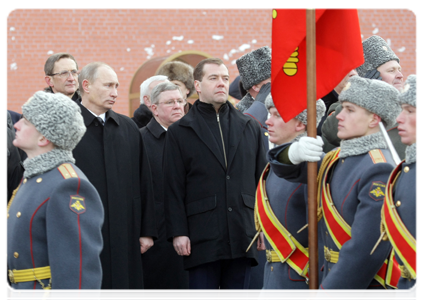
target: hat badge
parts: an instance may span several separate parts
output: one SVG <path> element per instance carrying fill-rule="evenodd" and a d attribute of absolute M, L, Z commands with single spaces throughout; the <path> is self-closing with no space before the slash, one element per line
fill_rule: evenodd
<path fill-rule="evenodd" d="M 387 47 L 385 46 L 383 46 L 382 49 L 386 51 L 388 51 Z"/>

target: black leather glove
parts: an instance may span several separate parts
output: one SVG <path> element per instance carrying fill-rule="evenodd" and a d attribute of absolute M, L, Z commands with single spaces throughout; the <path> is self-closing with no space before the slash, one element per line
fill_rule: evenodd
<path fill-rule="evenodd" d="M 269 94 L 271 90 L 271 86 L 269 81 L 268 83 L 264 84 L 261 88 L 258 94 L 255 99 L 255 101 L 258 101 L 264 104 L 265 104 L 265 100 L 266 98 Z"/>
<path fill-rule="evenodd" d="M 371 79 L 382 80 L 382 77 L 380 76 L 380 72 L 375 69 L 368 71 L 364 77 L 365 78 Z"/>

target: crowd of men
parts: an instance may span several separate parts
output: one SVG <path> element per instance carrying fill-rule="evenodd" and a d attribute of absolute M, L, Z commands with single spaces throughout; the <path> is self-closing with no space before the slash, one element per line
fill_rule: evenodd
<path fill-rule="evenodd" d="M 271 96 L 271 49 L 266 46 L 245 54 L 236 61 L 240 76 L 233 84 L 241 99 L 235 106 L 229 101 L 230 75 L 223 61 L 217 58 L 203 59 L 195 68 L 179 60 L 167 63 L 140 85 L 140 105 L 132 118 L 112 111 L 118 96 L 119 79 L 113 68 L 103 62 L 91 62 L 80 70 L 74 57 L 68 53 L 52 54 L 46 62 L 44 69 L 47 88 L 34 94 L 22 107 L 22 115 L 8 111 L 8 208 L 7 247 L 8 277 L 12 287 L 18 289 L 308 289 L 307 162 L 318 162 L 318 219 L 319 281 L 321 289 L 407 289 L 414 285 L 416 278 L 416 209 L 416 75 L 411 75 L 404 81 L 398 57 L 379 35 L 363 40 L 364 64 L 348 73 L 334 90 L 316 103 L 318 138 L 307 137 L 307 109 L 285 123 Z M 199 98 L 191 104 L 187 100 L 195 91 Z M 396 152 L 403 161 L 395 161 Z"/>

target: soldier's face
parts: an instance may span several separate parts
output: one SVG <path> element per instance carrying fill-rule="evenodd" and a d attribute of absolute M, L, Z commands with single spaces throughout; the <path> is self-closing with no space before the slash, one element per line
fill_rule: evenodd
<path fill-rule="evenodd" d="M 14 127 L 16 131 L 15 138 L 13 141 L 13 145 L 21 149 L 27 153 L 30 159 L 30 153 L 37 148 L 38 143 L 41 138 L 43 138 L 43 134 L 39 133 L 33 124 L 23 117 L 16 123 L 15 123 Z"/>
<path fill-rule="evenodd" d="M 410 105 L 406 104 L 402 104 L 402 111 L 396 120 L 398 124 L 398 132 L 401 138 L 401 142 L 406 145 L 411 145 L 416 143 L 416 108 Z"/>
<path fill-rule="evenodd" d="M 294 118 L 286 123 L 284 121 L 275 107 L 272 107 L 269 111 L 270 116 L 265 122 L 268 127 L 269 141 L 277 145 L 280 145 L 292 141 L 300 132 L 296 130 L 296 129 L 300 122 Z M 306 127 L 303 125 L 304 129 Z"/>
<path fill-rule="evenodd" d="M 346 101 L 342 103 L 342 110 L 336 117 L 338 120 L 338 137 L 343 140 L 346 140 L 363 136 L 370 134 L 370 123 L 373 119 L 373 114 L 361 107 Z"/>

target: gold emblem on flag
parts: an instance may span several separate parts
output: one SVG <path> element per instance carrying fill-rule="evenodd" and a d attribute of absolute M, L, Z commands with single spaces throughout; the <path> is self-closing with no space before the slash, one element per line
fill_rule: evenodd
<path fill-rule="evenodd" d="M 298 69 L 297 64 L 295 64 L 299 62 L 299 59 L 297 58 L 298 54 L 298 46 L 288 59 L 286 63 L 284 64 L 283 69 L 285 74 L 289 76 L 293 76 L 297 73 Z"/>

